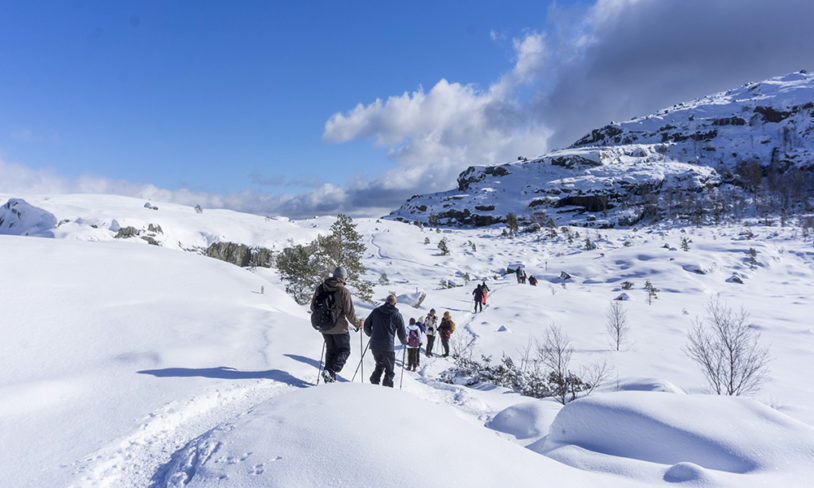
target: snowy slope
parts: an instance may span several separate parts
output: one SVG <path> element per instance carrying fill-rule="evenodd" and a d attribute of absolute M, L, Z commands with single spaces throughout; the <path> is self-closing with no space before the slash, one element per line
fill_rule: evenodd
<path fill-rule="evenodd" d="M 764 177 L 771 174 L 785 190 L 783 196 L 798 205 L 811 197 L 812 172 L 814 168 L 814 75 L 800 72 L 755 83 L 671 107 L 650 115 L 596 129 L 570 147 L 526 161 L 492 166 L 472 166 L 458 176 L 458 188 L 446 192 L 414 196 L 388 217 L 426 223 L 437 218 L 437 223 L 482 226 L 504 221 L 507 214 L 513 211 L 521 220 L 545 222 L 549 217 L 557 224 L 603 226 L 630 223 L 659 211 L 677 209 L 687 214 L 691 209 L 682 207 L 682 200 L 696 200 L 701 192 L 711 203 L 727 193 L 738 195 L 749 194 L 741 165 L 757 163 Z M 656 209 L 645 209 L 645 205 L 657 203 Z M 794 190 L 804 180 L 807 184 Z"/>
<path fill-rule="evenodd" d="M 541 241 L 533 234 L 507 240 L 495 229 L 434 231 L 387 220 L 357 219 L 358 229 L 367 241 L 368 279 L 389 278 L 374 291 L 378 301 L 391 291 L 406 298 L 426 292 L 421 308 L 399 304 L 405 318 L 424 316 L 430 307 L 450 311 L 458 325 L 452 343 L 486 355 L 518 354 L 552 322 L 562 326 L 573 342 L 577 367 L 605 360 L 614 371 L 600 393 L 562 408 L 552 400 L 535 400 L 488 385 L 468 387 L 437 382 L 441 372 L 453 365 L 451 359 L 422 357 L 418 373 L 404 373 L 403 392 L 349 383 L 359 359 L 360 336 L 352 333 L 353 352 L 338 384 L 315 387 L 321 340 L 308 324 L 307 311 L 285 295 L 274 270 L 245 269 L 182 250 L 204 244 L 209 236 L 271 248 L 308 240 L 331 225 L 330 217 L 296 222 L 227 212 L 195 214 L 193 208 L 150 202 L 160 210 L 145 209 L 142 201 L 103 195 L 13 195 L 66 223 L 54 228 L 54 238 L 0 235 L 0 348 L 0 477 L 10 486 L 443 486 L 462 481 L 473 486 L 538 486 L 542 481 L 579 486 L 655 486 L 686 482 L 694 486 L 804 486 L 814 473 L 814 389 L 808 377 L 814 333 L 808 319 L 814 307 L 814 255 L 811 238 L 790 227 L 751 227 L 754 238 L 746 239 L 742 225 L 716 228 L 648 228 L 637 231 L 569 229 L 584 233 L 570 243 L 564 234 Z M 773 357 L 769 379 L 753 400 L 710 397 L 702 374 L 682 351 L 687 332 L 713 292 L 735 307 L 745 306 Z M 616 353 L 604 328 L 604 313 L 625 279 L 635 283 L 625 304 L 631 326 L 630 339 Z M 150 246 L 140 239 L 113 239 L 109 220 L 136 227 L 157 223 L 181 245 Z M 486 280 L 492 290 L 484 312 L 471 313 L 473 280 L 465 284 L 466 276 Z M 502 274 L 507 264 L 519 262 L 540 279 L 538 287 L 523 285 Z M 647 278 L 662 291 L 650 306 L 641 287 Z M 598 248 L 587 252 L 581 243 L 587 231 Z M 446 237 L 451 253 L 444 257 L 435 245 Z M 758 251 L 754 270 L 747 261 L 749 247 Z M 367 377 L 374 367 L 369 353 L 362 366 Z M 690 251 L 679 250 L 680 237 L 690 238 Z M 371 306 L 357 302 L 359 315 L 366 316 Z M 465 286 L 440 288 L 442 278 Z M 737 272 L 743 284 L 727 281 Z M 420 468 L 410 467 L 413 452 Z"/>

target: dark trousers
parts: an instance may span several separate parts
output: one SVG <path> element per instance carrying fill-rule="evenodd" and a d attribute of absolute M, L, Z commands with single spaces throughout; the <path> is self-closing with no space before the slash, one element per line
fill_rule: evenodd
<path fill-rule="evenodd" d="M 435 338 L 435 336 L 433 335 L 427 335 L 426 355 L 429 357 L 432 355 L 432 351 Z"/>
<path fill-rule="evenodd" d="M 417 367 L 419 366 L 420 348 L 407 348 L 408 368 Z"/>
<path fill-rule="evenodd" d="M 345 364 L 351 352 L 350 339 L 349 332 L 342 334 L 323 334 L 326 348 L 325 359 L 325 369 L 333 373 L 340 372 Z"/>
<path fill-rule="evenodd" d="M 449 338 L 446 338 L 442 336 L 441 338 L 441 342 L 444 350 L 444 356 L 448 356 L 449 354 Z"/>
<path fill-rule="evenodd" d="M 395 364 L 395 351 L 372 351 L 373 357 L 375 361 L 376 365 L 369 381 L 373 384 L 379 384 L 383 372 L 384 374 L 384 378 L 382 382 L 383 386 L 393 387 L 393 381 L 395 374 L 394 370 Z"/>
<path fill-rule="evenodd" d="M 482 297 L 480 298 L 475 297 L 475 312 L 477 312 L 480 306 L 480 311 L 482 311 L 483 305 Z"/>

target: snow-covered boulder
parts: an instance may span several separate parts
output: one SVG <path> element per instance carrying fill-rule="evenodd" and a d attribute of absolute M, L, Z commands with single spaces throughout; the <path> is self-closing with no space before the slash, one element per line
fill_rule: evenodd
<path fill-rule="evenodd" d="M 0 208 L 0 234 L 28 236 L 53 237 L 53 230 L 57 225 L 57 220 L 54 215 L 40 208 L 35 207 L 29 204 L 25 200 L 19 199 L 11 199 Z"/>

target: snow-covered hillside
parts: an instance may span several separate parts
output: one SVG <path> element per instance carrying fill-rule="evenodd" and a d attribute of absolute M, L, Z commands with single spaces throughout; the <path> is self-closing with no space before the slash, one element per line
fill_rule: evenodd
<path fill-rule="evenodd" d="M 279 250 L 290 242 L 305 242 L 331 227 L 333 218 L 292 221 L 151 202 L 158 210 L 144 208 L 144 201 L 104 195 L 10 195 L 25 212 L 13 235 L 0 235 L 0 358 L 0 478 L 5 486 L 211 487 L 220 486 L 446 486 L 451 484 L 537 486 L 542 483 L 616 487 L 673 485 L 678 482 L 707 487 L 806 486 L 814 473 L 814 387 L 808 379 L 814 331 L 808 319 L 814 309 L 814 255 L 811 238 L 790 227 L 650 228 L 600 231 L 573 228 L 541 241 L 536 233 L 505 239 L 496 228 L 436 231 L 389 220 L 355 220 L 367 243 L 368 280 L 389 279 L 375 288 L 375 296 L 428 294 L 419 309 L 400 303 L 405 318 L 424 316 L 430 308 L 451 312 L 456 324 L 455 346 L 498 358 L 504 353 L 516 357 L 552 323 L 560 325 L 574 343 L 576 366 L 606 361 L 613 371 L 599 392 L 563 407 L 551 399 L 537 400 L 484 384 L 472 387 L 437 381 L 453 359 L 422 356 L 419 372 L 405 372 L 402 391 L 350 383 L 360 355 L 360 336 L 352 332 L 353 353 L 337 384 L 315 386 L 322 338 L 309 325 L 307 311 L 287 296 L 274 270 L 241 268 L 185 250 L 224 240 Z M 682 350 L 695 317 L 703 317 L 707 299 L 716 293 L 732 307 L 744 307 L 772 357 L 766 385 L 750 399 L 712 396 L 701 372 Z M 620 352 L 614 351 L 604 325 L 609 302 L 623 293 L 631 331 Z M 113 219 L 122 227 L 162 226 L 159 247 L 137 237 L 114 239 Z M 466 276 L 486 280 L 492 291 L 485 311 L 472 314 L 472 287 Z M 503 275 L 507 264 L 520 262 L 541 281 L 535 288 Z M 645 279 L 659 288 L 658 298 L 648 305 Z M 443 256 L 436 246 L 445 237 L 451 254 Z M 363 364 L 365 377 L 374 367 L 369 352 Z M 366 316 L 372 306 L 357 302 L 359 316 Z M 586 235 L 598 247 L 585 251 Z M 441 288 L 442 279 L 462 286 Z"/>
<path fill-rule="evenodd" d="M 513 212 L 522 220 L 544 223 L 551 218 L 555 224 L 606 226 L 636 222 L 642 218 L 660 216 L 667 212 L 691 214 L 696 211 L 694 202 L 700 198 L 708 199 L 707 218 L 711 218 L 713 203 L 721 207 L 720 212 L 729 213 L 735 197 L 749 195 L 753 185 L 763 177 L 778 196 L 777 211 L 806 203 L 812 196 L 814 177 L 814 75 L 800 72 L 755 83 L 671 107 L 654 114 L 596 129 L 570 147 L 529 160 L 493 166 L 472 166 L 458 176 L 458 189 L 434 194 L 412 196 L 402 207 L 391 214 L 390 218 L 412 221 L 481 226 L 505 221 L 507 213 Z"/>

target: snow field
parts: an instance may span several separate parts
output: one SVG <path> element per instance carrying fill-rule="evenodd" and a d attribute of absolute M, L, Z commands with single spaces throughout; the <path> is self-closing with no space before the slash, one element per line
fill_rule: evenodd
<path fill-rule="evenodd" d="M 56 239 L 0 235 L 1 343 L 4 366 L 0 372 L 0 475 L 13 486 L 386 486 L 445 485 L 461 479 L 474 486 L 492 486 L 506 480 L 519 487 L 555 481 L 577 486 L 655 486 L 685 482 L 693 486 L 804 486 L 811 477 L 814 413 L 814 388 L 807 379 L 814 334 L 808 320 L 812 307 L 812 245 L 789 228 L 752 226 L 753 240 L 740 235 L 744 227 L 622 230 L 580 231 L 582 238 L 538 241 L 536 233 L 506 240 L 496 229 L 434 231 L 396 222 L 357 218 L 358 230 L 369 239 L 366 263 L 372 282 L 385 272 L 391 283 L 374 287 L 379 304 L 388 292 L 414 298 L 417 290 L 428 293 L 420 308 L 399 304 L 405 319 L 450 310 L 457 326 L 453 341 L 494 357 L 519 354 L 553 322 L 564 329 L 575 347 L 574 366 L 606 361 L 614 373 L 601 392 L 563 408 L 551 400 L 535 400 L 486 384 L 471 388 L 437 383 L 438 374 L 453 364 L 452 359 L 422 357 L 418 373 L 405 372 L 403 392 L 347 383 L 359 361 L 359 335 L 351 333 L 352 354 L 337 384 L 315 387 L 321 338 L 308 326 L 307 312 L 288 297 L 273 270 L 246 270 L 198 255 L 148 245 L 139 239 L 112 240 L 112 231 L 88 225 L 92 218 L 155 222 L 141 214 L 161 216 L 165 235 L 191 237 L 176 247 L 189 249 L 209 235 L 241 243 L 240 236 L 258 236 L 253 244 L 271 248 L 309 240 L 333 223 L 327 218 L 296 222 L 236 214 L 226 216 L 153 202 L 160 210 L 143 209 L 141 201 L 108 196 L 54 196 L 30 198 L 60 221 L 73 215 L 74 228 L 59 226 Z M 712 293 L 719 293 L 734 309 L 744 305 L 773 356 L 769 380 L 753 400 L 711 397 L 700 371 L 681 351 L 688 330 Z M 625 279 L 635 283 L 625 304 L 632 331 L 620 352 L 611 350 L 604 314 Z M 440 289 L 441 278 L 464 284 L 464 273 L 487 282 L 492 291 L 485 311 L 472 314 L 474 280 L 461 287 Z M 500 272 L 511 262 L 521 262 L 541 280 L 538 286 L 520 285 Z M 652 306 L 646 302 L 645 279 L 661 290 Z M 581 244 L 587 231 L 599 248 L 586 252 Z M 756 270 L 745 261 L 750 246 L 758 251 Z M 452 253 L 443 257 L 435 245 L 444 236 Z M 364 360 L 365 382 L 374 367 L 370 352 Z M 422 464 L 424 453 L 444 459 L 444 463 Z M 679 249 L 682 235 L 692 239 L 688 253 Z M 745 277 L 743 285 L 726 281 L 736 271 Z M 358 316 L 365 317 L 371 306 L 357 303 Z M 208 218 L 204 232 L 190 216 Z M 561 270 L 573 275 L 562 286 Z"/>

